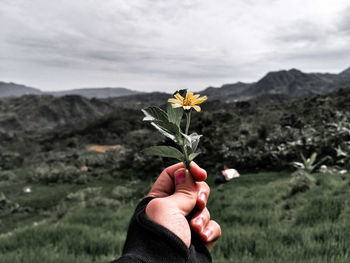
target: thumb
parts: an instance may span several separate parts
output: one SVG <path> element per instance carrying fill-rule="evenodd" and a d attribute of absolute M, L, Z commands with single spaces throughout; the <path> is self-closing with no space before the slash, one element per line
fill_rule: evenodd
<path fill-rule="evenodd" d="M 183 168 L 178 170 L 174 174 L 175 186 L 175 190 L 174 194 L 169 197 L 174 203 L 177 208 L 181 211 L 184 216 L 186 216 L 193 210 L 196 205 L 197 198 L 197 194 L 196 185 L 194 181 L 192 176 L 188 170 Z"/>

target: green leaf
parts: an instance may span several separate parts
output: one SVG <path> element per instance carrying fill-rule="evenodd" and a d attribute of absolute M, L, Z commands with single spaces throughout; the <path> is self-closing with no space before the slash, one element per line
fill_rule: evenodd
<path fill-rule="evenodd" d="M 145 115 L 143 121 L 156 121 L 154 120 L 160 121 L 164 121 L 168 122 L 168 117 L 166 112 L 161 109 L 157 107 L 152 106 L 144 109 L 142 109 L 142 111 Z"/>
<path fill-rule="evenodd" d="M 312 164 L 316 161 L 317 155 L 317 154 L 315 151 L 311 156 L 310 161 L 310 165 L 314 165 Z"/>
<path fill-rule="evenodd" d="M 169 122 L 176 124 L 179 128 L 180 127 L 180 123 L 183 115 L 183 109 L 182 107 L 178 108 L 174 108 L 172 107 L 172 103 L 168 103 L 167 106 L 167 113 Z"/>
<path fill-rule="evenodd" d="M 173 123 L 166 121 L 167 122 L 159 121 L 154 121 L 153 120 L 152 125 L 159 130 L 162 134 L 171 139 L 175 141 L 180 135 L 180 130 L 178 126 L 177 126 Z"/>
<path fill-rule="evenodd" d="M 196 134 L 198 133 L 193 133 L 189 135 L 183 134 L 182 134 L 186 139 L 188 143 L 186 145 L 190 147 L 192 151 L 190 152 L 195 152 L 198 146 L 200 139 L 203 136 L 201 135 Z"/>
<path fill-rule="evenodd" d="M 152 122 L 151 125 L 155 127 L 158 131 L 166 137 L 170 138 L 170 139 L 175 141 L 176 140 L 174 135 L 171 134 L 160 127 L 156 124 Z"/>
<path fill-rule="evenodd" d="M 200 153 L 191 153 L 188 158 L 190 162 L 194 160 Z"/>
<path fill-rule="evenodd" d="M 174 158 L 182 162 L 184 161 L 184 157 L 182 153 L 177 149 L 173 147 L 169 146 L 153 146 L 143 150 L 143 152 L 144 152 L 149 155 L 154 155 L 162 157 Z"/>
<path fill-rule="evenodd" d="M 307 163 L 307 161 L 304 155 L 302 154 L 304 153 L 301 153 L 301 157 L 304 164 L 306 165 Z"/>

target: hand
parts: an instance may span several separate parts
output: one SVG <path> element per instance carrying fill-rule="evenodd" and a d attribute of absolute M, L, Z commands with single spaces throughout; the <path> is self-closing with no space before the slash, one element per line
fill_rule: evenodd
<path fill-rule="evenodd" d="M 146 206 L 146 214 L 148 218 L 173 232 L 189 247 L 191 243 L 191 229 L 200 236 L 206 247 L 210 250 L 214 245 L 216 241 L 221 235 L 221 230 L 219 225 L 214 221 L 210 219 L 210 215 L 206 205 L 210 190 L 209 186 L 204 181 L 207 176 L 206 171 L 202 169 L 195 163 L 191 161 L 190 172 L 184 168 L 183 162 L 176 164 L 165 169 L 158 178 L 147 196 L 156 197 Z M 194 209 L 197 206 L 197 210 L 189 222 L 186 218 Z"/>

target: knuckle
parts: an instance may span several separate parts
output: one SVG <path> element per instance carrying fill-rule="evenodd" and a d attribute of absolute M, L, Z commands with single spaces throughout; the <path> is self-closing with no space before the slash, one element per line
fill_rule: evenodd
<path fill-rule="evenodd" d="M 154 198 L 156 199 L 151 200 L 148 204 L 146 208 L 146 212 L 147 211 L 151 213 L 154 213 L 158 211 L 163 209 L 164 204 L 163 200 L 159 198 Z"/>
<path fill-rule="evenodd" d="M 206 207 L 205 212 L 206 210 L 205 215 L 210 221 L 211 216 L 209 211 Z"/>
<path fill-rule="evenodd" d="M 208 197 L 210 193 L 210 188 L 206 182 L 201 182 L 200 187 L 200 192 L 205 193 Z"/>
<path fill-rule="evenodd" d="M 218 238 L 222 235 L 222 231 L 220 225 L 215 221 L 213 221 L 215 225 L 215 227 L 217 230 L 217 238 Z"/>

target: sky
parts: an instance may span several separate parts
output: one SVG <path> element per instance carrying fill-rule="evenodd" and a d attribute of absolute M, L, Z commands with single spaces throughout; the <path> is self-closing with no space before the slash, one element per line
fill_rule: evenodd
<path fill-rule="evenodd" d="M 305 72 L 328 72 L 337 73 L 350 67 L 350 2 L 346 0 L 188 0 L 64 0 L 57 1 L 37 0 L 0 0 L 0 81 L 15 82 L 48 91 L 90 87 L 123 87 L 140 91 L 159 91 L 170 92 L 184 88 L 195 91 L 201 90 L 209 86 L 218 87 L 226 83 L 257 81 L 269 71 L 297 68 Z"/>

